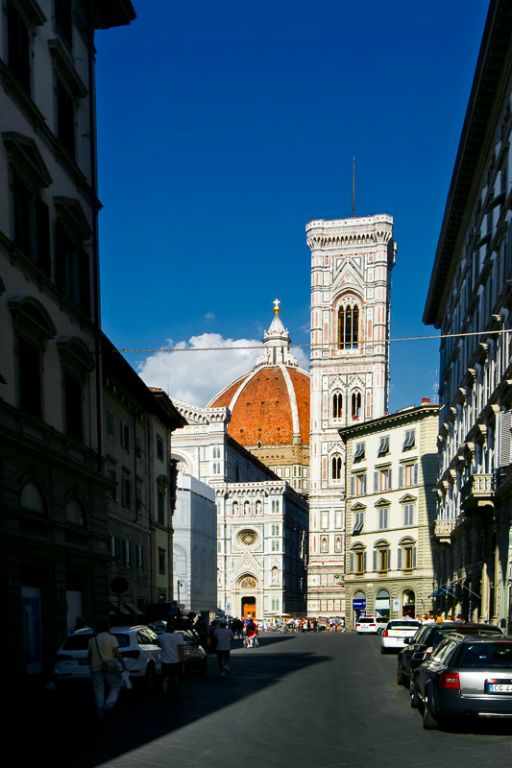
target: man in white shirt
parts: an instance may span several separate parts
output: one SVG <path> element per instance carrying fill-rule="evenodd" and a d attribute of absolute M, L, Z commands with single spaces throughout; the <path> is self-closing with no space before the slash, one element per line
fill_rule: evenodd
<path fill-rule="evenodd" d="M 220 627 L 216 629 L 214 634 L 216 642 L 216 649 L 218 665 L 222 676 L 230 673 L 230 668 L 228 664 L 230 658 L 231 642 L 233 638 L 233 632 L 228 627 L 227 623 L 224 619 L 220 624 Z"/>
<path fill-rule="evenodd" d="M 176 688 L 184 671 L 184 640 L 181 634 L 175 634 L 172 622 L 168 621 L 166 631 L 158 636 L 157 642 L 161 649 L 161 656 L 163 680 L 162 681 L 164 697 L 168 695 L 169 682 L 174 690 Z"/>

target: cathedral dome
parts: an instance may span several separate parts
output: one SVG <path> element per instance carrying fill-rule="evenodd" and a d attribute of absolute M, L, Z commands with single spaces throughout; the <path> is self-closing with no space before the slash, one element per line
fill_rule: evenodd
<path fill-rule="evenodd" d="M 274 303 L 274 319 L 264 335 L 264 354 L 253 369 L 230 384 L 211 400 L 209 407 L 227 407 L 232 412 L 227 431 L 237 442 L 250 449 L 274 446 L 309 446 L 310 375 L 298 367 L 297 361 L 290 352 L 291 339 L 279 316 L 279 300 Z"/>

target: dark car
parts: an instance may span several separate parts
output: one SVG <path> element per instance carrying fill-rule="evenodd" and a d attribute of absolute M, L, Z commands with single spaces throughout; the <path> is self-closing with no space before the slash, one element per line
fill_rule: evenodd
<path fill-rule="evenodd" d="M 424 624 L 404 648 L 398 653 L 397 670 L 397 683 L 409 687 L 413 671 L 432 654 L 433 650 L 445 639 L 447 635 L 455 632 L 467 635 L 494 634 L 502 635 L 501 631 L 497 626 L 483 623 L 445 622 L 441 624 Z"/>
<path fill-rule="evenodd" d="M 428 729 L 445 726 L 457 719 L 469 716 L 512 718 L 512 637 L 472 636 L 460 634 L 447 635 L 428 660 L 414 670 L 411 685 L 411 706 L 420 705 L 423 711 L 423 726 Z"/>

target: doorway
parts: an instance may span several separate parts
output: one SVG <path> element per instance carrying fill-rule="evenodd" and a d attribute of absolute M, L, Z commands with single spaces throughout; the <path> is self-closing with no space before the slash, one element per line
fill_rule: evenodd
<path fill-rule="evenodd" d="M 244 619 L 249 618 L 256 619 L 256 598 L 253 596 L 244 596 L 241 600 L 241 614 Z"/>

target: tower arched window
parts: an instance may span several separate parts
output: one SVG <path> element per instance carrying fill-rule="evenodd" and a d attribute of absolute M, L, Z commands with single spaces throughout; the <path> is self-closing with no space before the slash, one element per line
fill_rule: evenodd
<path fill-rule="evenodd" d="M 343 395 L 339 392 L 334 392 L 332 400 L 332 414 L 334 419 L 341 419 L 343 415 Z"/>
<path fill-rule="evenodd" d="M 341 306 L 338 312 L 338 349 L 343 350 L 352 350 L 358 348 L 359 340 L 359 305 L 355 304 L 345 304 Z"/>
<path fill-rule="evenodd" d="M 332 479 L 337 481 L 341 480 L 342 474 L 342 459 L 339 454 L 335 454 L 332 458 L 332 462 L 331 465 L 332 469 L 331 474 Z"/>
<path fill-rule="evenodd" d="M 351 402 L 351 409 L 352 419 L 356 419 L 360 418 L 361 414 L 362 402 L 362 397 L 361 392 L 356 390 L 352 393 Z"/>

